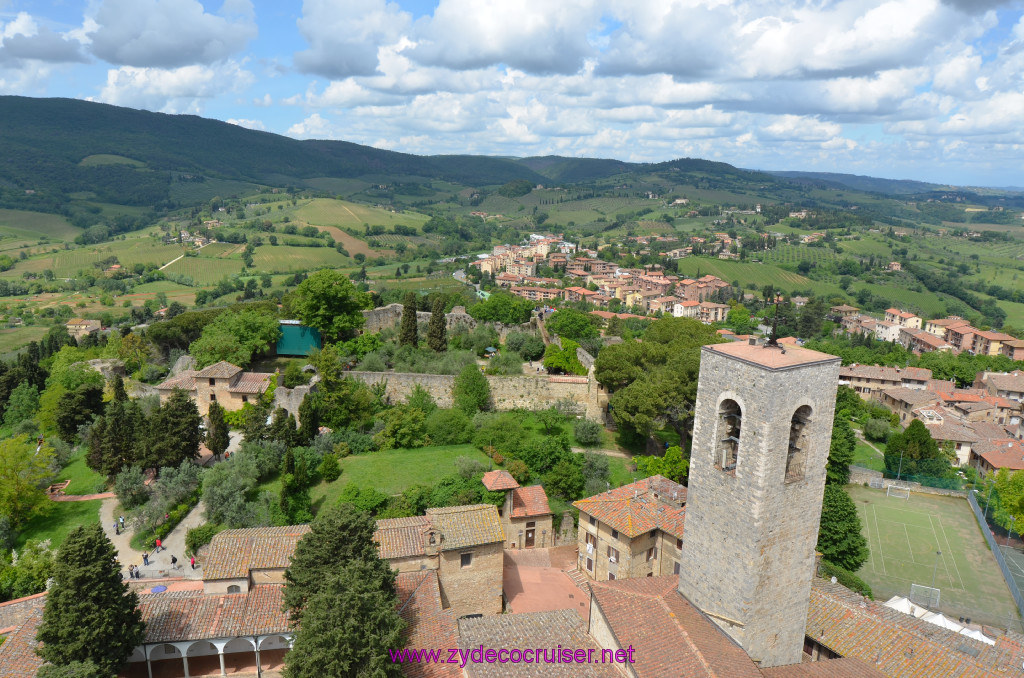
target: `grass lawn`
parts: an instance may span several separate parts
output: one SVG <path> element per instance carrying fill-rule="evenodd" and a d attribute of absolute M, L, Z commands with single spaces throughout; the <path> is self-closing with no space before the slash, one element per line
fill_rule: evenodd
<path fill-rule="evenodd" d="M 50 326 L 26 326 L 17 328 L 7 329 L 0 330 L 0 354 L 15 350 L 24 346 L 32 341 L 36 341 L 42 338 L 49 330 Z"/>
<path fill-rule="evenodd" d="M 99 522 L 99 510 L 102 500 L 96 499 L 81 502 L 48 502 L 48 511 L 36 515 L 25 526 L 20 533 L 15 547 L 20 548 L 29 540 L 41 540 L 50 539 L 52 548 L 58 548 L 69 532 L 77 526 Z"/>
<path fill-rule="evenodd" d="M 970 616 L 974 621 L 1004 627 L 1017 625 L 1018 613 L 994 557 L 966 500 L 961 498 L 912 493 L 909 499 L 888 498 L 883 491 L 850 484 L 847 490 L 856 503 L 871 553 L 870 557 L 857 574 L 871 586 L 877 599 L 884 600 L 894 595 L 908 596 L 912 582 L 930 587 L 935 573 L 935 586 L 941 590 L 939 609 L 950 617 Z"/>
<path fill-rule="evenodd" d="M 343 471 L 341 477 L 333 483 L 323 483 L 312 490 L 312 499 L 315 503 L 323 497 L 324 505 L 335 502 L 345 484 L 354 483 L 361 487 L 373 487 L 387 494 L 395 495 L 416 484 L 432 485 L 442 478 L 456 472 L 455 461 L 458 457 L 467 456 L 490 467 L 493 462 L 470 444 L 462 445 L 429 447 L 406 450 L 392 450 L 349 456 L 338 461 Z"/>
<path fill-rule="evenodd" d="M 86 466 L 85 450 L 83 449 L 72 456 L 67 466 L 60 472 L 55 482 L 61 482 L 67 480 L 71 481 L 65 492 L 70 495 L 84 495 L 104 492 L 106 485 L 106 477 Z"/>
<path fill-rule="evenodd" d="M 609 456 L 609 481 L 613 489 L 634 482 L 634 478 L 638 480 L 646 475 L 642 473 L 632 470 L 632 461 L 624 458 Z"/>
<path fill-rule="evenodd" d="M 880 471 L 884 471 L 884 457 L 880 455 L 872 448 L 863 442 L 858 441 L 854 453 L 854 457 L 853 464 Z"/>

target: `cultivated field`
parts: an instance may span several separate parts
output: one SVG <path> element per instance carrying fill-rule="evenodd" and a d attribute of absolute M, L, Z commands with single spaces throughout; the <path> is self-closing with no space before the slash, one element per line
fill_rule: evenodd
<path fill-rule="evenodd" d="M 705 258 L 701 257 L 687 257 L 678 261 L 679 273 L 693 277 L 710 274 L 729 282 L 738 281 L 743 285 L 754 283 L 761 287 L 769 283 L 782 291 L 812 289 L 821 294 L 835 294 L 840 292 L 836 285 L 812 280 L 797 273 L 786 271 L 769 264 L 757 264 Z"/>
<path fill-rule="evenodd" d="M 71 240 L 82 231 L 78 228 L 73 226 L 63 217 L 59 215 L 11 209 L 0 209 L 0 235 L 29 239 L 34 243 L 42 236 L 46 236 L 52 239 Z"/>
<path fill-rule="evenodd" d="M 414 212 L 405 212 L 399 213 L 345 201 L 323 198 L 309 200 L 294 211 L 295 218 L 314 226 L 332 226 L 340 228 L 350 227 L 362 229 L 364 224 L 381 225 L 389 229 L 395 225 L 411 226 L 418 228 L 428 220 L 428 216 Z"/>
<path fill-rule="evenodd" d="M 876 599 L 885 600 L 894 595 L 908 596 L 913 583 L 931 587 L 934 573 L 935 586 L 941 590 L 940 610 L 953 618 L 970 617 L 975 621 L 1005 627 L 1009 624 L 1019 631 L 1017 611 L 1001 573 L 967 502 L 961 498 L 912 493 L 909 500 L 886 496 L 884 491 L 852 485 L 846 487 L 856 503 L 872 556 L 857 573 L 872 587 Z"/>
<path fill-rule="evenodd" d="M 336 267 L 345 265 L 351 261 L 331 247 L 305 247 L 271 246 L 265 245 L 256 249 L 253 262 L 255 271 L 278 272 L 310 271 L 323 266 Z"/>

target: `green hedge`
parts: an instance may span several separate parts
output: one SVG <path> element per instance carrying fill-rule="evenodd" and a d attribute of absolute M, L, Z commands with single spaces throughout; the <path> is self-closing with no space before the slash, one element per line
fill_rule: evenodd
<path fill-rule="evenodd" d="M 184 501 L 169 511 L 166 519 L 150 531 L 138 531 L 131 539 L 131 546 L 137 550 L 154 548 L 156 539 L 164 539 L 191 511 L 199 502 L 201 495 L 201 488 L 198 489 Z"/>
<path fill-rule="evenodd" d="M 226 528 L 221 525 L 213 523 L 206 523 L 198 527 L 187 530 L 185 541 L 186 549 L 186 555 L 190 554 L 195 555 L 201 547 L 209 544 L 214 536 L 219 532 Z"/>
<path fill-rule="evenodd" d="M 838 583 L 848 588 L 869 598 L 873 599 L 873 593 L 869 585 L 853 573 L 846 569 L 832 563 L 823 560 L 820 564 L 819 573 L 823 578 L 828 578 L 835 577 Z"/>

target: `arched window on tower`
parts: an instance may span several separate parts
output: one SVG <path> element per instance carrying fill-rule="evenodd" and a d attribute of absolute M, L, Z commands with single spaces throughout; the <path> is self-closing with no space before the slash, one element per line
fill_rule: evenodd
<path fill-rule="evenodd" d="M 740 406 L 734 400 L 726 399 L 721 404 L 719 410 L 719 423 L 718 427 L 719 437 L 718 449 L 715 462 L 719 469 L 726 472 L 735 471 L 738 463 L 738 451 L 740 439 L 742 415 Z"/>
<path fill-rule="evenodd" d="M 788 444 L 785 483 L 794 482 L 803 478 L 808 444 L 808 438 L 807 434 L 812 412 L 810 406 L 805 405 L 798 408 L 794 413 L 791 420 L 790 434 Z"/>

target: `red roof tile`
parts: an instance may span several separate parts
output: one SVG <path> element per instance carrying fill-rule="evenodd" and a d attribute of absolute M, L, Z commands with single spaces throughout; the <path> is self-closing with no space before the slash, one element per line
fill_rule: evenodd
<path fill-rule="evenodd" d="M 43 605 L 38 605 L 33 607 L 21 621 L 17 629 L 10 634 L 0 646 L 0 676 L 7 678 L 33 678 L 44 661 L 34 652 L 37 645 L 36 636 L 37 629 L 42 620 Z"/>
<path fill-rule="evenodd" d="M 857 658 L 838 658 L 784 666 L 761 669 L 762 675 L 766 678 L 862 678 L 881 677 L 885 675 L 872 666 Z"/>
<path fill-rule="evenodd" d="M 398 611 L 407 624 L 404 634 L 404 645 L 411 649 L 456 648 L 458 643 L 456 622 L 452 610 L 443 610 L 436 570 L 425 571 L 401 573 L 397 575 L 395 584 L 398 601 Z M 462 675 L 461 669 L 456 664 L 436 664 L 424 662 L 403 664 L 403 673 L 410 678 L 455 678 Z"/>
<path fill-rule="evenodd" d="M 686 489 L 681 485 L 658 475 L 574 502 L 576 508 L 632 538 L 655 529 L 661 529 L 677 537 L 681 537 L 685 509 L 677 505 L 685 501 Z"/>
<path fill-rule="evenodd" d="M 298 542 L 310 529 L 308 525 L 253 528 L 226 530 L 216 535 L 211 542 L 204 566 L 204 578 L 210 580 L 247 577 L 250 570 L 286 568 Z"/>
<path fill-rule="evenodd" d="M 534 486 L 517 488 L 512 493 L 512 504 L 511 517 L 515 518 L 546 515 L 552 514 L 546 493 L 541 485 Z"/>
<path fill-rule="evenodd" d="M 424 516 L 409 517 L 377 520 L 373 538 L 378 544 L 380 557 L 386 559 L 411 557 L 425 555 L 425 545 L 426 533 L 432 529 L 429 520 Z"/>
<path fill-rule="evenodd" d="M 590 583 L 593 605 L 604 615 L 620 647 L 632 646 L 635 651 L 633 669 L 640 678 L 668 676 L 694 678 L 761 678 L 761 674 L 747 653 L 677 591 L 678 576 L 661 576 Z"/>
<path fill-rule="evenodd" d="M 506 470 L 500 469 L 490 471 L 483 474 L 482 481 L 485 487 L 490 491 L 503 491 L 520 487 L 519 483 Z"/>
<path fill-rule="evenodd" d="M 246 594 L 207 595 L 197 591 L 181 591 L 145 594 L 139 596 L 143 621 L 146 625 L 146 643 L 155 643 L 283 633 L 290 630 L 287 616 L 282 610 L 284 584 L 266 584 L 253 587 Z"/>

